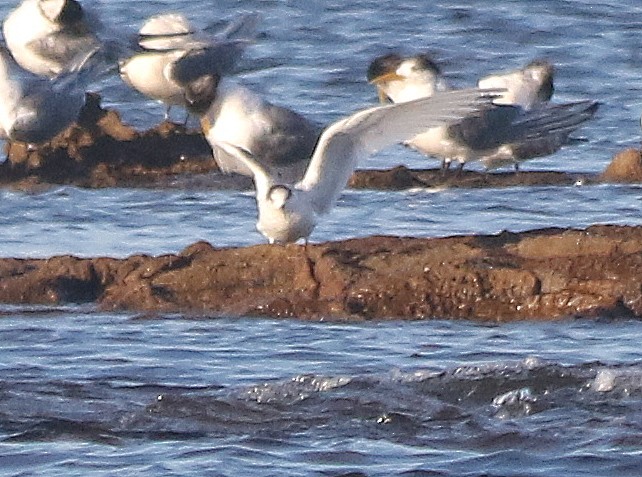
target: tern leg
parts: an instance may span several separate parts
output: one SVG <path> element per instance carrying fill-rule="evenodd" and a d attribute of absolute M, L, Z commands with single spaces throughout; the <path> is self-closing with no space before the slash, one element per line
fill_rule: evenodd
<path fill-rule="evenodd" d="M 460 177 L 463 171 L 463 170 L 465 163 L 466 162 L 460 161 L 456 173 L 456 177 Z"/>
<path fill-rule="evenodd" d="M 441 174 L 442 176 L 446 176 L 451 164 L 451 160 L 448 158 L 446 158 L 442 160 L 440 170 L 441 170 Z"/>

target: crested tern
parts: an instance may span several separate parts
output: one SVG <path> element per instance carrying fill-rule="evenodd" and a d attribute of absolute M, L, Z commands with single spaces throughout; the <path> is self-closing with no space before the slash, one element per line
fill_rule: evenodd
<path fill-rule="evenodd" d="M 41 76 L 52 77 L 70 69 L 78 57 L 91 52 L 102 45 L 96 33 L 100 27 L 97 17 L 75 0 L 24 0 L 10 12 L 4 21 L 2 27 L 6 45 L 18 64 L 26 70 Z"/>
<path fill-rule="evenodd" d="M 360 160 L 384 148 L 408 139 L 428 128 L 457 120 L 479 109 L 492 100 L 490 96 L 498 91 L 471 89 L 443 93 L 409 102 L 373 107 L 359 112 L 333 123 L 324 130 L 313 153 L 303 178 L 295 184 L 284 183 L 268 173 L 251 152 L 231 143 L 220 143 L 221 148 L 252 172 L 255 186 L 258 212 L 257 230 L 265 236 L 270 243 L 286 243 L 304 239 L 306 244 L 320 216 L 329 212 L 345 187 L 350 177 Z"/>
<path fill-rule="evenodd" d="M 542 87 L 524 86 L 517 73 L 512 78 L 502 77 L 480 82 L 485 85 L 507 87 L 507 91 L 481 112 L 454 124 L 432 128 L 406 142 L 408 146 L 427 155 L 442 159 L 442 167 L 447 168 L 453 160 L 458 161 L 461 169 L 466 162 L 481 161 L 487 170 L 512 164 L 517 171 L 521 161 L 554 153 L 570 141 L 569 135 L 594 115 L 599 103 L 590 100 L 559 104 L 549 103 L 544 100 L 552 94 L 552 77 L 545 74 L 534 75 L 544 78 Z M 396 103 L 431 95 L 436 92 L 450 89 L 443 79 L 437 66 L 426 54 L 406 57 L 395 54 L 389 54 L 376 58 L 370 65 L 367 76 L 370 83 L 376 85 L 380 98 Z M 514 96 L 516 104 L 507 104 Z"/>
<path fill-rule="evenodd" d="M 93 53 L 78 60 L 76 66 L 51 79 L 42 77 L 24 69 L 15 60 L 6 47 L 0 45 L 0 138 L 35 145 L 42 143 L 50 139 L 73 123 L 77 118 L 85 100 L 85 88 L 108 69 L 100 62 L 94 63 Z"/>
<path fill-rule="evenodd" d="M 526 110 L 532 109 L 550 101 L 554 92 L 554 66 L 548 61 L 544 59 L 535 59 L 523 67 L 516 70 L 492 74 L 480 79 L 477 84 L 479 88 L 505 88 L 506 92 L 494 101 L 494 104 L 519 106 Z"/>
<path fill-rule="evenodd" d="M 169 112 L 172 106 L 198 109 L 198 105 L 186 99 L 186 85 L 190 85 L 194 91 L 207 86 L 200 84 L 201 78 L 205 79 L 212 75 L 222 75 L 230 72 L 240 58 L 245 48 L 255 38 L 258 16 L 250 14 L 241 16 L 216 35 L 208 35 L 203 32 L 195 32 L 187 19 L 182 15 L 174 13 L 166 13 L 149 18 L 140 29 L 139 44 L 143 51 L 135 54 L 120 63 L 120 74 L 125 83 L 141 93 L 166 105 L 165 119 L 169 119 Z"/>
<path fill-rule="evenodd" d="M 275 177 L 286 183 L 294 183 L 302 178 L 318 139 L 323 128 L 293 110 L 270 103 L 259 95 L 229 79 L 212 76 L 209 82 L 209 88 L 202 88 L 197 92 L 191 90 L 187 97 L 195 104 L 199 104 L 201 108 L 196 108 L 201 115 L 202 130 L 212 149 L 214 157 L 221 170 L 226 173 L 232 172 L 252 176 L 252 171 L 234 157 L 230 157 L 226 149 L 219 146 L 225 142 L 250 152 L 270 176 Z M 205 79 L 200 82 L 205 85 Z"/>

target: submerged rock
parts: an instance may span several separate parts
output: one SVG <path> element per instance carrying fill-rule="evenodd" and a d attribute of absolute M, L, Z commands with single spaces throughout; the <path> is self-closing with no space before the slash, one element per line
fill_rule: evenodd
<path fill-rule="evenodd" d="M 214 315 L 287 317 L 342 320 L 458 318 L 499 321 L 527 319 L 552 319 L 573 316 L 642 317 L 642 227 L 612 226 L 594 226 L 584 230 L 547 229 L 522 233 L 428 239 L 381 236 L 304 246 L 259 245 L 245 248 L 216 248 L 205 242 L 196 243 L 177 254 L 154 257 L 138 255 L 123 259 L 62 256 L 45 259 L 0 259 L 0 302 L 18 304 L 94 303 L 104 309 L 193 313 Z"/>

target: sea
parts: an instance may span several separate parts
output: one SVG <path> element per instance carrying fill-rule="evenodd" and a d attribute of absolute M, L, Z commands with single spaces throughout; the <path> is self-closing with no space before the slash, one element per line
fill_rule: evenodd
<path fill-rule="evenodd" d="M 616 316 L 507 323 L 432 320 L 348 323 L 185 314 L 107 312 L 89 304 L 32 306 L 0 305 L 0 476 L 388 476 L 421 477 L 642 476 L 642 321 Z M 553 155 L 525 163 L 521 169 L 567 171 L 590 176 L 600 173 L 619 150 L 640 146 L 642 103 L 642 6 L 628 0 L 514 0 L 510 1 L 336 0 L 311 2 L 279 0 L 156 1 L 88 0 L 80 3 L 97 11 L 105 26 L 124 38 L 134 34 L 148 16 L 171 10 L 185 14 L 197 27 L 221 26 L 243 12 L 260 13 L 260 34 L 239 65 L 237 80 L 275 103 L 292 108 L 323 125 L 376 103 L 376 93 L 364 76 L 372 58 L 391 51 L 432 54 L 453 86 L 472 86 L 480 76 L 521 66 L 535 58 L 545 57 L 556 65 L 554 102 L 594 99 L 602 103 L 596 117 L 575 134 L 583 139 Z M 221 189 L 203 180 L 195 184 L 179 180 L 161 187 L 86 189 L 70 186 L 0 190 L 0 257 L 44 258 L 67 253 L 82 257 L 176 253 L 200 239 L 219 247 L 245 247 L 265 242 L 255 229 L 256 209 L 252 190 Z M 379 234 L 430 237 L 608 224 L 641 225 L 642 186 L 579 183 L 575 185 L 478 189 L 348 190 L 312 234 L 312 243 Z M 124 121 L 143 131 L 163 120 L 164 106 L 135 93 L 115 75 L 96 85 L 105 106 L 117 109 Z M 438 162 L 395 146 L 359 164 L 362 168 L 438 167 Z M 3 18 L 16 2 L 1 3 L 0 14 Z M 184 121 L 185 113 L 175 108 L 171 119 Z"/>

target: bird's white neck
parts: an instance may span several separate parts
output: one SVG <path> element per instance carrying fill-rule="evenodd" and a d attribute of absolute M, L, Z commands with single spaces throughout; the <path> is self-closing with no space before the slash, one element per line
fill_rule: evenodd
<path fill-rule="evenodd" d="M 427 74 L 415 77 L 409 77 L 403 80 L 399 80 L 391 81 L 381 86 L 386 95 L 395 103 L 407 102 L 421 98 L 433 96 L 436 92 L 449 90 L 448 86 L 444 80 L 432 74 Z"/>

